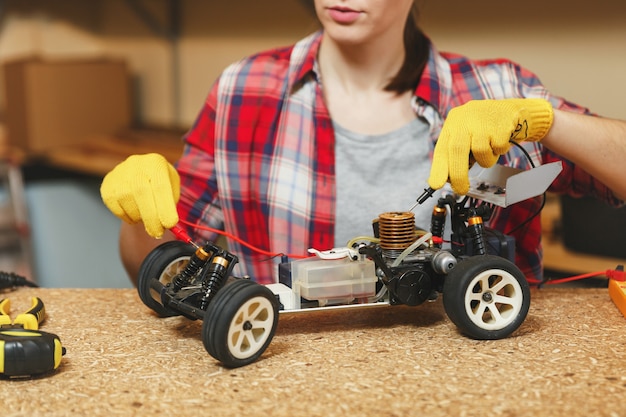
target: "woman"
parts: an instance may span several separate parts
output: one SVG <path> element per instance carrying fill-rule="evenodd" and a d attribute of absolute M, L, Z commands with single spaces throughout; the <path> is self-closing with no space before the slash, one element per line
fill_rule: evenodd
<path fill-rule="evenodd" d="M 532 73 L 506 60 L 474 62 L 458 55 L 439 53 L 418 28 L 414 0 L 397 0 L 391 8 L 386 0 L 315 0 L 315 8 L 323 29 L 290 47 L 260 53 L 229 66 L 215 83 L 193 127 L 185 137 L 185 151 L 175 170 L 157 155 L 136 155 L 119 165 L 103 180 L 102 197 L 109 208 L 128 223 L 122 225 L 120 241 L 123 262 L 133 280 L 146 253 L 162 241 L 153 240 L 179 221 L 222 229 L 254 246 L 273 253 L 305 254 L 308 248 L 327 249 L 345 244 L 349 238 L 368 232 L 370 221 L 384 211 L 406 211 L 426 184 L 440 190 L 448 180 L 456 193 L 465 194 L 470 156 L 485 167 L 498 162 L 527 169 L 528 158 L 508 141 L 521 142 L 537 164 L 563 159 L 565 170 L 553 185 L 552 191 L 595 195 L 617 205 L 626 194 L 626 185 L 614 175 L 625 156 L 626 123 L 583 115 L 589 111 L 550 94 Z M 540 228 L 538 216 L 516 233 L 516 263 L 532 282 L 541 279 Z M 240 257 L 238 275 L 249 275 L 260 283 L 274 282 L 276 262 L 229 238 L 229 249 Z M 489 226 L 508 233 L 538 210 L 539 201 L 531 200 L 495 213 Z M 417 224 L 427 227 L 432 204 L 416 208 Z M 196 240 L 215 239 L 215 234 L 187 226 L 188 231 Z M 174 238 L 168 231 L 164 239 Z"/>

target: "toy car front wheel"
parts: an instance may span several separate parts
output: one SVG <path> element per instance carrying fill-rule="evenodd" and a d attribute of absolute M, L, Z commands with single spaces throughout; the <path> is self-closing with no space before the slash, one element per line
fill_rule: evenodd
<path fill-rule="evenodd" d="M 143 262 L 140 268 L 137 279 L 137 288 L 140 298 L 145 305 L 154 311 L 160 316 L 165 317 L 179 314 L 165 307 L 161 304 L 160 289 L 172 281 L 173 277 L 183 270 L 194 252 L 194 248 L 190 245 L 180 241 L 168 241 L 158 246 L 150 252 Z"/>
<path fill-rule="evenodd" d="M 208 353 L 227 367 L 232 368 L 244 366 L 253 362 L 266 350 L 274 335 L 278 321 L 278 302 L 274 294 L 267 287 L 245 279 L 238 279 L 227 284 L 218 291 L 206 310 L 202 328 L 203 342 Z"/>
<path fill-rule="evenodd" d="M 450 319 L 459 329 L 463 333 L 475 339 L 500 339 L 508 336 L 520 326 L 526 318 L 530 304 L 530 289 L 525 277 L 515 265 L 506 259 L 491 255 L 482 255 L 469 258 L 458 263 L 445 279 L 443 291 L 443 302 L 446 313 Z"/>

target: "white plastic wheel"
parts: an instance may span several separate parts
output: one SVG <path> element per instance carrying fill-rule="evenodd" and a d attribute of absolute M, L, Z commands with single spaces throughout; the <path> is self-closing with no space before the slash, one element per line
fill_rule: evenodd
<path fill-rule="evenodd" d="M 260 357 L 272 340 L 277 326 L 279 305 L 277 298 L 267 287 L 246 279 L 237 279 L 223 286 L 211 301 L 205 313 L 202 332 L 204 345 L 208 353 L 227 367 L 232 368 L 248 365 Z"/>
<path fill-rule="evenodd" d="M 520 313 L 524 299 L 523 291 L 517 279 L 511 274 L 506 271 L 497 269 L 491 269 L 478 274 L 470 283 L 465 296 L 464 305 L 467 316 L 474 324 L 485 330 L 500 330 L 511 324 Z"/>
<path fill-rule="evenodd" d="M 170 283 L 174 277 L 180 273 L 186 266 L 190 258 L 194 252 L 194 248 L 190 245 L 179 241 L 168 241 L 154 248 L 143 261 L 137 277 L 137 289 L 142 302 L 151 309 L 161 316 L 170 316 L 179 314 L 161 305 L 160 289 Z"/>
<path fill-rule="evenodd" d="M 237 311 L 230 324 L 227 341 L 229 350 L 233 357 L 240 359 L 245 359 L 251 356 L 263 348 L 269 337 L 273 335 L 274 319 L 274 308 L 271 302 L 266 298 L 261 296 L 257 296 L 245 302 Z"/>
<path fill-rule="evenodd" d="M 524 321 L 528 313 L 530 305 L 530 289 L 523 273 L 511 262 L 501 257 L 490 255 L 479 255 L 461 260 L 450 272 L 445 279 L 443 290 L 443 301 L 445 310 L 448 316 L 464 334 L 477 339 L 500 339 L 506 337 L 516 330 Z"/>

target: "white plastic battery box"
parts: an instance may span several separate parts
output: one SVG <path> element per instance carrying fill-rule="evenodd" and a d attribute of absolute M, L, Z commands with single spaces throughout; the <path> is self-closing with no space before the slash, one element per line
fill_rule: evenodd
<path fill-rule="evenodd" d="M 279 300 L 285 310 L 292 310 L 296 309 L 296 297 L 294 292 L 291 288 L 286 285 L 282 283 L 272 283 L 265 286 L 270 289 L 273 293 L 279 297 Z"/>
<path fill-rule="evenodd" d="M 316 258 L 310 258 L 293 261 L 291 265 L 292 271 L 292 287 L 295 293 L 306 300 L 319 301 L 321 306 L 336 300 L 340 300 L 370 297 L 375 295 L 377 279 L 374 262 L 368 259 L 354 261 L 346 257 L 341 259 L 331 260 Z"/>

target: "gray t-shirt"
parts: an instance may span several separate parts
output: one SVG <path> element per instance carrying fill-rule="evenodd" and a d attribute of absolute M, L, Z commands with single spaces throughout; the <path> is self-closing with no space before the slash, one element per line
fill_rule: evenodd
<path fill-rule="evenodd" d="M 334 123 L 336 143 L 336 172 L 337 190 L 336 213 L 335 246 L 340 247 L 346 246 L 347 242 L 358 236 L 373 236 L 372 221 L 384 212 L 407 211 L 413 206 L 417 198 L 428 185 L 427 180 L 430 172 L 431 162 L 429 156 L 429 126 L 423 119 L 417 118 L 408 124 L 395 131 L 379 135 L 366 135 L 352 132 Z M 429 231 L 432 210 L 440 194 L 438 191 L 432 198 L 414 210 L 417 226 Z"/>

